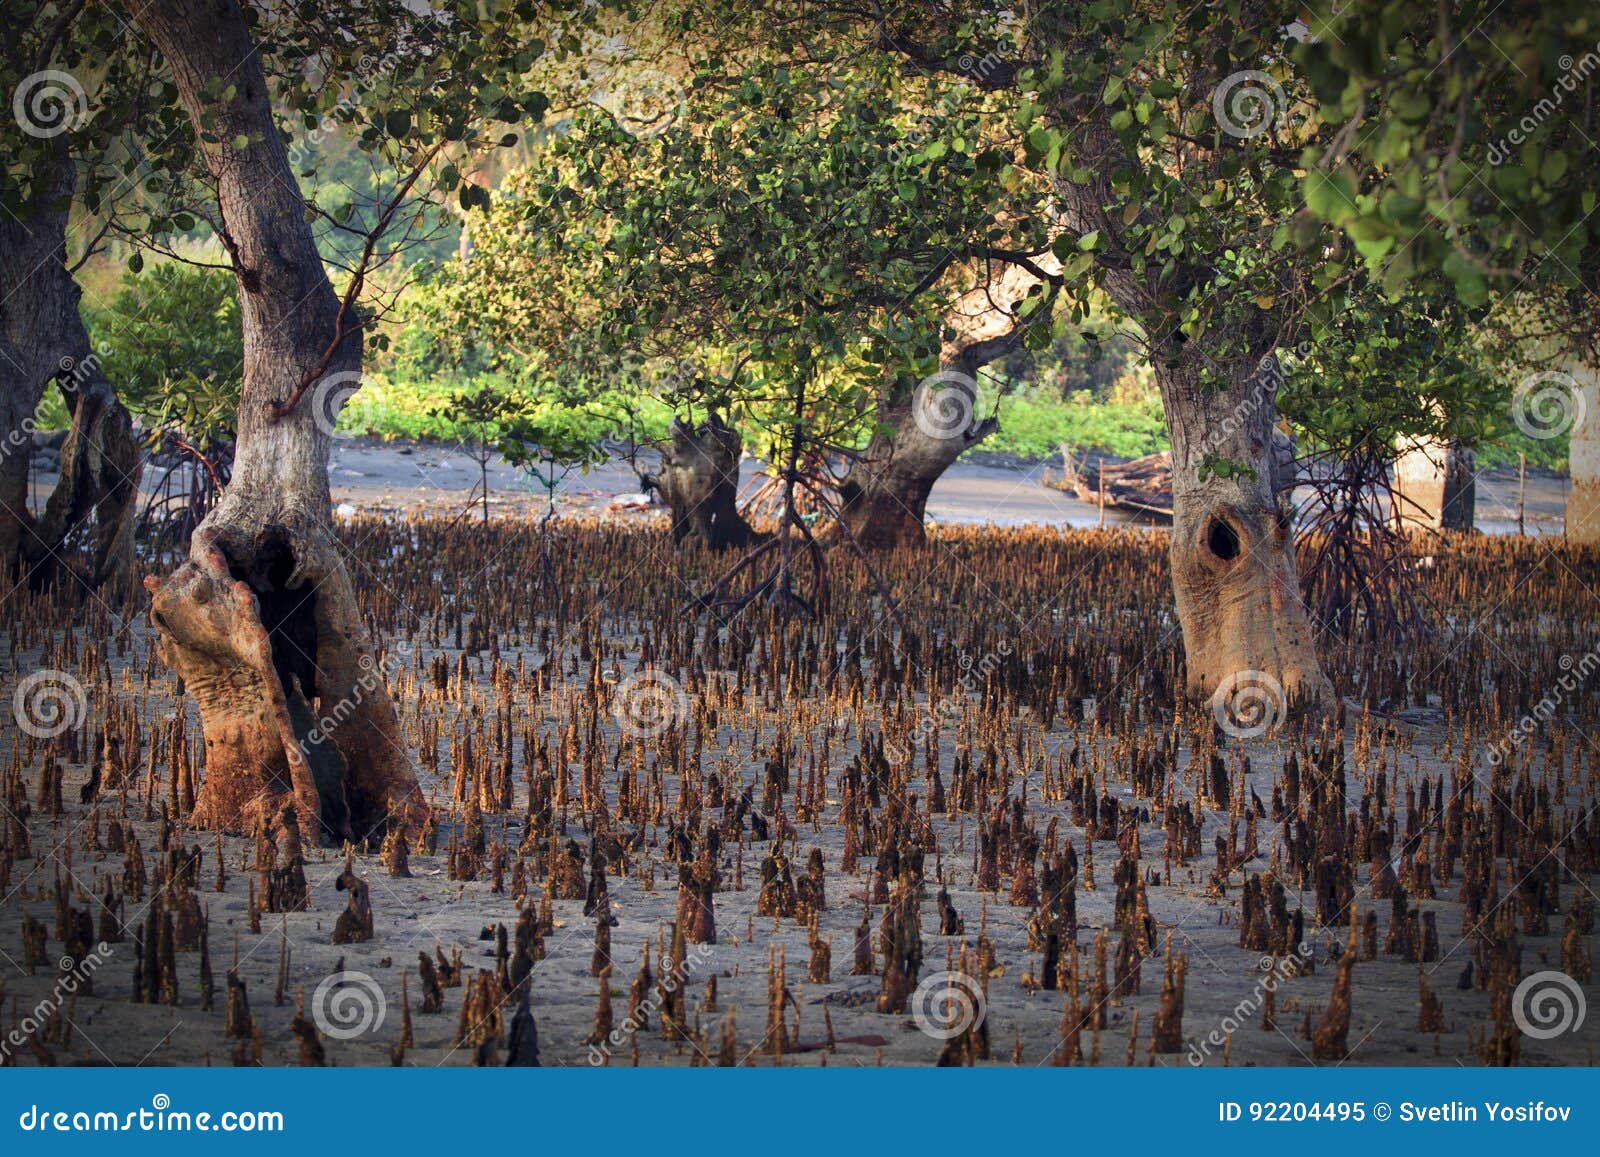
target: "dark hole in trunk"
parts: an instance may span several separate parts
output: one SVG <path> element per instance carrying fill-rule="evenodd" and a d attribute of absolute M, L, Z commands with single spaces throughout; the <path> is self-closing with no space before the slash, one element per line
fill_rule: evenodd
<path fill-rule="evenodd" d="M 314 584 L 289 585 L 295 570 L 294 548 L 287 529 L 270 524 L 256 537 L 251 558 L 245 562 L 229 558 L 229 569 L 234 578 L 245 582 L 256 595 L 261 623 L 268 633 L 273 665 L 283 690 L 292 727 L 317 787 L 323 828 L 318 837 L 350 838 L 349 809 L 344 787 L 345 761 L 317 718 L 320 697 L 336 693 L 318 685 L 316 599 Z"/>
<path fill-rule="evenodd" d="M 315 589 L 309 585 L 291 589 L 288 584 L 295 570 L 295 555 L 286 528 L 269 525 L 257 536 L 252 557 L 244 564 L 230 558 L 230 571 L 235 578 L 248 584 L 257 597 L 261 622 L 268 633 L 275 669 L 286 692 L 294 688 L 296 680 L 307 699 L 318 695 L 316 662 L 317 634 L 315 617 L 316 599 Z"/>
<path fill-rule="evenodd" d="M 1230 561 L 1238 557 L 1240 550 L 1240 541 L 1237 531 L 1226 521 L 1220 518 L 1215 518 L 1211 521 L 1207 536 L 1207 546 L 1216 558 L 1226 561 Z"/>

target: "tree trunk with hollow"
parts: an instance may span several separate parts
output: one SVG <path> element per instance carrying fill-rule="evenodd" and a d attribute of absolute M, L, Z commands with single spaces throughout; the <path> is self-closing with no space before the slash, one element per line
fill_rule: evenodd
<path fill-rule="evenodd" d="M 670 445 L 662 451 L 660 466 L 655 474 L 641 476 L 645 486 L 657 490 L 670 508 L 672 538 L 676 543 L 692 537 L 713 550 L 747 547 L 758 537 L 736 507 L 742 445 L 740 435 L 714 414 L 696 427 L 675 418 L 672 425 Z"/>
<path fill-rule="evenodd" d="M 217 187 L 219 215 L 238 281 L 243 318 L 244 364 L 235 467 L 223 497 L 193 536 L 189 559 L 165 580 L 146 579 L 162 653 L 197 700 L 205 734 L 205 775 L 192 820 L 202 827 L 244 831 L 293 805 L 302 828 L 327 841 L 373 839 L 395 815 L 417 827 L 428 816 L 384 680 L 367 647 L 354 593 L 331 527 L 327 468 L 334 418 L 361 370 L 361 332 L 354 320 L 344 319 L 306 221 L 303 201 L 272 118 L 266 82 L 243 14 L 235 0 L 165 0 L 130 7 L 135 22 L 164 55 L 197 135 L 205 122 L 205 159 Z M 299 404 L 280 416 L 277 406 L 314 380 Z"/>
<path fill-rule="evenodd" d="M 1300 596 L 1294 554 L 1292 507 L 1281 491 L 1283 467 L 1274 459 L 1277 367 L 1270 357 L 1254 372 L 1238 372 L 1226 388 L 1203 388 L 1193 360 L 1155 365 L 1172 447 L 1174 512 L 1170 551 L 1173 587 L 1186 650 L 1189 693 L 1268 703 L 1277 719 L 1290 703 L 1325 700 L 1332 690 L 1318 663 L 1310 621 Z"/>
<path fill-rule="evenodd" d="M 977 417 L 983 398 L 977 376 L 982 367 L 1009 354 L 1020 345 L 1024 332 L 1021 310 L 1029 295 L 1044 289 L 1043 279 L 1025 266 L 995 260 L 985 264 L 980 283 L 957 298 L 944 313 L 940 371 L 921 382 L 908 400 L 884 403 L 878 415 L 883 432 L 876 432 L 839 486 L 841 523 L 858 545 L 867 549 L 887 549 L 925 541 L 924 519 L 931 488 L 959 456 L 999 428 L 995 419 Z M 1061 267 L 1053 255 L 1045 254 L 1033 268 L 1053 275 Z"/>

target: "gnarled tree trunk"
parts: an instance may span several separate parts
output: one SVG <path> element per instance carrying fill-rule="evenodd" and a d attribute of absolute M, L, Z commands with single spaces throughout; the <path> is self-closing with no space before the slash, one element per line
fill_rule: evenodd
<path fill-rule="evenodd" d="M 268 89 L 237 0 L 165 0 L 129 6 L 133 19 L 163 53 L 196 132 L 205 124 L 205 159 L 218 189 L 218 210 L 240 289 L 245 357 L 235 466 L 225 495 L 193 536 L 189 560 L 163 582 L 147 577 L 163 656 L 179 673 L 201 709 L 206 769 L 193 820 L 202 826 L 239 830 L 294 806 L 302 828 L 329 840 L 373 838 L 391 815 L 423 822 L 428 810 L 400 739 L 394 707 L 367 648 L 352 586 L 332 533 L 327 471 L 333 419 L 360 377 L 360 327 L 342 313 L 304 216 L 304 204 L 271 114 Z M 281 405 L 315 382 L 295 406 L 280 414 Z"/>
<path fill-rule="evenodd" d="M 65 266 L 64 237 L 74 184 L 74 170 L 64 144 L 56 144 L 30 185 L 31 200 L 19 214 L 0 210 L 0 438 L 0 567 L 11 573 L 30 575 L 50 553 L 29 507 L 29 482 L 34 416 L 45 387 L 56 372 L 64 346 L 61 324 L 66 312 L 63 296 L 71 282 Z"/>
<path fill-rule="evenodd" d="M 933 486 L 959 456 L 999 428 L 996 420 L 977 417 L 982 394 L 976 376 L 982 367 L 1008 354 L 1020 344 L 1024 332 L 1020 312 L 1023 302 L 1044 283 L 1034 270 L 1052 274 L 1059 272 L 1059 261 L 1047 254 L 1030 268 L 997 260 L 987 263 L 983 283 L 959 296 L 944 315 L 940 370 L 920 384 L 909 399 L 888 401 L 879 407 L 879 424 L 888 431 L 875 434 L 839 485 L 841 522 L 859 546 L 872 550 L 924 542 L 926 505 Z"/>
<path fill-rule="evenodd" d="M 1332 690 L 1321 670 L 1296 576 L 1291 508 L 1280 491 L 1283 471 L 1275 453 L 1277 367 L 1271 356 L 1253 372 L 1239 372 L 1226 388 L 1204 388 L 1193 360 L 1155 366 L 1172 446 L 1174 511 L 1170 551 L 1173 587 L 1186 650 L 1189 691 L 1196 696 L 1256 697 L 1264 693 L 1279 714 L 1289 701 L 1325 700 Z"/>
<path fill-rule="evenodd" d="M 758 537 L 737 509 L 737 494 L 742 444 L 738 432 L 728 426 L 714 413 L 697 427 L 675 418 L 672 425 L 670 445 L 662 451 L 658 472 L 641 478 L 645 486 L 659 491 L 671 511 L 672 538 L 676 542 L 692 536 L 714 550 L 751 545 Z"/>
<path fill-rule="evenodd" d="M 35 522 L 28 508 L 29 480 L 32 446 L 32 420 L 38 396 L 32 395 L 30 376 L 24 364 L 25 354 L 4 335 L 0 333 L 0 430 L 4 439 L 0 443 L 0 567 L 7 576 L 25 571 L 26 561 L 23 551 L 34 535 Z M 6 291 L 6 284 L 0 281 L 0 294 Z"/>
<path fill-rule="evenodd" d="M 10 569 L 25 571 L 30 585 L 41 588 L 65 561 L 59 552 L 70 534 L 92 515 L 98 520 L 89 572 L 77 577 L 90 586 L 131 575 L 133 560 L 133 517 L 143 465 L 131 418 L 93 356 L 80 311 L 81 292 L 66 265 L 65 233 L 75 180 L 74 163 L 61 145 L 38 177 L 33 204 L 22 219 L 0 215 L 0 557 Z M 28 507 L 28 486 L 35 413 L 45 390 L 53 379 L 60 386 L 73 422 L 61 451 L 61 475 L 42 516 L 35 517 Z"/>
<path fill-rule="evenodd" d="M 131 416 L 100 369 L 79 316 L 74 292 L 72 310 L 63 327 L 75 352 L 62 357 L 58 379 L 72 422 L 60 452 L 60 476 L 40 520 L 40 538 L 54 549 L 92 516 L 96 524 L 87 580 L 93 586 L 130 580 L 135 563 L 133 534 L 144 460 Z"/>
<path fill-rule="evenodd" d="M 965 450 L 969 449 L 999 427 L 993 418 L 979 420 L 973 415 L 976 393 L 965 384 L 973 379 L 957 371 L 941 371 L 919 387 L 917 396 L 907 403 L 881 409 L 879 420 L 886 432 L 876 432 L 839 485 L 839 518 L 853 539 L 864 549 L 890 549 L 903 544 L 915 545 L 925 541 L 925 508 L 933 485 Z M 927 415 L 935 413 L 959 419 L 946 424 Z"/>

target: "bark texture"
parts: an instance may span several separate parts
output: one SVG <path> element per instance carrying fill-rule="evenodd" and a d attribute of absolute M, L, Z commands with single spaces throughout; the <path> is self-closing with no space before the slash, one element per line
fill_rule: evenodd
<path fill-rule="evenodd" d="M 672 537 L 676 543 L 692 537 L 714 550 L 749 546 L 758 537 L 737 509 L 737 494 L 742 446 L 739 434 L 714 414 L 696 427 L 676 418 L 672 425 L 670 446 L 663 450 L 657 473 L 641 478 L 646 486 L 658 490 L 671 512 Z"/>
<path fill-rule="evenodd" d="M 965 450 L 973 447 L 999 427 L 993 419 L 973 419 L 960 429 L 951 430 L 918 419 L 924 407 L 913 401 L 881 409 L 878 421 L 888 430 L 875 434 L 839 485 L 840 520 L 856 542 L 865 549 L 880 550 L 925 542 L 925 506 L 934 484 Z M 942 406 L 946 412 L 972 412 L 972 404 L 951 399 Z M 953 376 L 944 383 L 943 393 L 960 396 L 964 386 Z"/>
<path fill-rule="evenodd" d="M 1594 366 L 1581 362 L 1570 367 L 1576 390 L 1573 401 L 1569 456 L 1571 487 L 1566 508 L 1565 535 L 1568 540 L 1591 545 L 1600 544 L 1600 371 Z"/>
<path fill-rule="evenodd" d="M 1021 265 L 995 261 L 987 263 L 981 284 L 959 297 L 945 313 L 940 371 L 919 385 L 910 398 L 885 401 L 879 411 L 879 425 L 888 431 L 875 434 L 839 485 L 841 522 L 863 549 L 886 549 L 924 542 L 926 504 L 933 485 L 960 456 L 999 428 L 996 420 L 977 417 L 982 398 L 976 375 L 982 367 L 1012 352 L 1024 335 L 1018 308 L 1043 279 Z M 1059 272 L 1059 262 L 1047 254 L 1035 268 L 1048 273 Z"/>
<path fill-rule="evenodd" d="M 294 806 L 302 829 L 328 840 L 373 838 L 391 815 L 403 815 L 416 831 L 429 812 L 400 739 L 394 708 L 366 644 L 353 589 L 332 533 L 327 472 L 333 418 L 361 371 L 361 330 L 342 314 L 304 217 L 304 204 L 273 121 L 265 79 L 237 0 L 167 0 L 157 5 L 129 5 L 132 18 L 166 58 L 190 120 L 218 142 L 205 145 L 205 160 L 217 187 L 219 217 L 238 280 L 243 324 L 244 364 L 235 467 L 224 495 L 193 536 L 189 560 L 164 582 L 146 578 L 163 653 L 200 705 L 205 739 L 206 770 L 194 821 L 206 827 L 242 830 L 276 818 L 284 806 Z M 279 405 L 315 380 L 298 405 L 280 416 Z M 231 90 L 228 101 L 206 91 Z"/>
<path fill-rule="evenodd" d="M 1185 642 L 1189 691 L 1198 697 L 1263 685 L 1284 700 L 1321 701 L 1332 693 L 1318 662 L 1310 622 L 1299 592 L 1294 553 L 1292 510 L 1280 488 L 1284 473 L 1276 452 L 1276 368 L 1270 357 L 1256 373 L 1240 374 L 1225 388 L 1204 389 L 1192 362 L 1155 366 L 1172 444 L 1174 513 L 1170 552 L 1174 595 Z"/>
<path fill-rule="evenodd" d="M 132 576 L 135 562 L 134 535 L 140 481 L 144 470 L 143 457 L 131 415 L 118 399 L 111 383 L 106 379 L 88 345 L 88 338 L 75 308 L 66 326 L 80 338 L 79 353 L 65 358 L 60 383 L 72 421 L 61 450 L 61 473 L 41 519 L 41 538 L 57 547 L 77 528 L 93 517 L 94 529 L 87 579 L 91 585 L 127 582 Z"/>
<path fill-rule="evenodd" d="M 98 367 L 80 313 L 81 291 L 67 267 L 65 233 L 75 180 L 72 158 L 59 147 L 40 173 L 33 204 L 21 216 L 0 218 L 0 556 L 11 570 L 24 572 L 33 587 L 45 586 L 67 561 L 62 549 L 71 534 L 92 517 L 96 520 L 87 573 L 76 576 L 89 586 L 130 578 L 133 564 L 133 517 L 143 463 L 131 417 Z M 28 482 L 35 414 L 44 392 L 53 380 L 61 389 L 73 421 L 61 453 L 61 477 L 42 515 L 35 517 L 28 507 Z"/>
<path fill-rule="evenodd" d="M 1188 693 L 1218 702 L 1217 691 L 1241 692 L 1260 687 L 1276 713 L 1291 696 L 1307 705 L 1331 699 L 1331 685 L 1320 669 L 1308 616 L 1298 589 L 1288 471 L 1274 449 L 1279 371 L 1273 351 L 1286 334 L 1280 320 L 1265 309 L 1247 313 L 1232 331 L 1193 340 L 1171 329 L 1148 340 L 1172 451 L 1174 516 L 1170 550 L 1173 591 L 1186 649 Z M 1083 185 L 1058 176 L 1056 209 L 1064 226 L 1076 235 L 1099 234 L 1100 287 L 1129 317 L 1147 317 L 1155 304 L 1185 282 L 1197 286 L 1214 275 L 1202 264 L 1162 282 L 1156 267 L 1135 264 L 1103 208 L 1116 198 L 1104 176 L 1121 151 L 1108 124 L 1082 121 L 1074 108 L 1057 109 L 1061 124 L 1073 126 L 1076 161 L 1091 175 Z M 1225 384 L 1201 387 L 1202 364 Z M 1225 476 L 1207 468 L 1223 462 L 1242 468 Z"/>
<path fill-rule="evenodd" d="M 1475 452 L 1458 441 L 1425 439 L 1405 447 L 1393 464 L 1393 483 L 1395 511 L 1399 525 L 1437 530 L 1472 531 L 1475 520 Z"/>
<path fill-rule="evenodd" d="M 56 371 L 65 346 L 60 324 L 66 313 L 65 296 L 70 283 L 65 264 L 64 237 L 75 177 L 70 160 L 62 145 L 44 162 L 31 187 L 32 199 L 18 214 L 0 211 L 0 424 L 4 427 L 0 448 L 0 564 L 13 574 L 27 574 L 47 553 L 37 520 L 28 508 L 28 488 L 34 415 L 44 390 Z"/>

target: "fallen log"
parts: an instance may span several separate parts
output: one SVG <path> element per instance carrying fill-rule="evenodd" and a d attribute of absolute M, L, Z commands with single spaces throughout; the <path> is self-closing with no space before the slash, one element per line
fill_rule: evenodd
<path fill-rule="evenodd" d="M 1062 445 L 1063 471 L 1059 488 L 1072 493 L 1086 503 L 1133 512 L 1152 519 L 1171 521 L 1173 504 L 1171 454 L 1165 451 L 1118 464 L 1102 458 L 1091 466 L 1087 456 L 1080 459 L 1069 446 Z"/>

